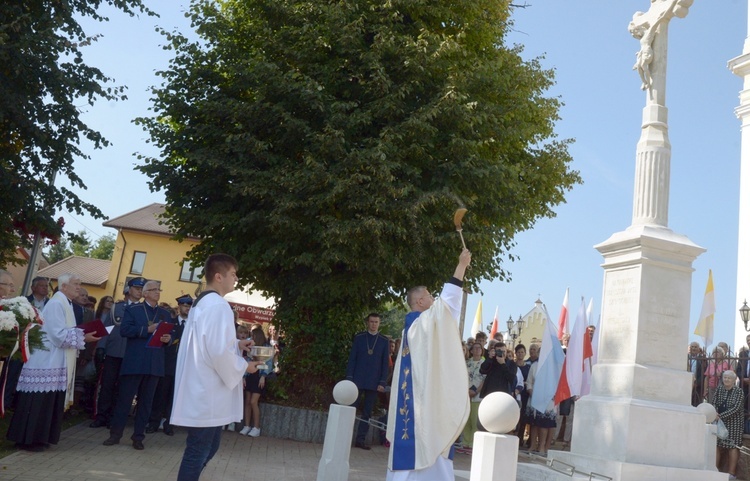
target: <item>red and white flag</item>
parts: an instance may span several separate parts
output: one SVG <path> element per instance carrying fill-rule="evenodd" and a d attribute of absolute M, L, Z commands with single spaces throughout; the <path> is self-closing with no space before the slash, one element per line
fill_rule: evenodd
<path fill-rule="evenodd" d="M 588 354 L 584 345 L 584 336 L 586 336 L 586 326 L 587 328 L 585 305 L 582 297 L 581 303 L 566 351 L 566 355 L 563 368 L 555 397 L 555 405 L 571 397 L 581 395 L 581 388 L 583 376 L 583 361 L 585 355 L 591 356 L 591 344 L 588 342 Z"/>
<path fill-rule="evenodd" d="M 581 390 L 581 396 L 590 394 L 592 369 L 595 362 L 595 358 L 594 354 L 595 350 L 594 340 L 591 338 L 587 328 L 584 337 L 584 349 L 583 370 L 583 374 Z M 590 323 L 593 318 L 593 298 L 591 298 L 586 310 L 586 318 L 589 324 L 587 327 L 591 327 Z M 595 337 L 599 334 L 595 331 Z"/>
<path fill-rule="evenodd" d="M 569 289 L 570 288 L 566 288 L 566 290 L 558 323 L 558 328 L 557 335 L 559 340 L 563 340 L 563 335 L 569 333 L 568 318 L 569 318 L 568 313 Z"/>
<path fill-rule="evenodd" d="M 494 338 L 495 335 L 498 331 L 499 322 L 498 318 L 498 314 L 499 306 L 496 306 L 496 310 L 494 315 L 493 322 L 489 337 L 490 340 Z"/>

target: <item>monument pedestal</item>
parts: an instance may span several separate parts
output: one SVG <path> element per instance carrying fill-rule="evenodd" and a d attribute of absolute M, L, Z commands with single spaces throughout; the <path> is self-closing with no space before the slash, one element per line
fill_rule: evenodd
<path fill-rule="evenodd" d="M 688 344 L 692 262 L 704 249 L 665 227 L 650 225 L 636 225 L 616 234 L 596 247 L 604 257 L 604 285 L 599 360 L 593 369 L 591 394 L 577 401 L 570 452 L 550 451 L 549 457 L 575 466 L 578 471 L 599 473 L 618 481 L 725 480 L 726 476 L 708 464 L 705 417 L 690 405 L 692 378 L 686 367 L 685 351 Z"/>

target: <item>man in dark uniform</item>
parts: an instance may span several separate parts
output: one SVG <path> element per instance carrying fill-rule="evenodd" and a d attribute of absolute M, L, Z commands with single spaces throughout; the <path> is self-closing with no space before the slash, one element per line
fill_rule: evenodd
<path fill-rule="evenodd" d="M 96 418 L 89 426 L 93 428 L 108 426 L 109 427 L 118 393 L 120 369 L 125 352 L 127 340 L 120 335 L 120 326 L 125 314 L 126 308 L 131 305 L 138 304 L 142 296 L 142 291 L 146 281 L 143 277 L 136 277 L 129 281 L 124 291 L 127 299 L 115 303 L 112 309 L 111 315 L 101 320 L 105 326 L 114 326 L 110 334 L 98 342 L 96 357 L 103 359 L 99 393 L 96 408 Z"/>
<path fill-rule="evenodd" d="M 170 334 L 165 334 L 160 337 L 161 344 L 159 348 L 148 347 L 147 344 L 161 322 L 170 322 L 171 317 L 168 311 L 158 306 L 161 290 L 158 281 L 147 281 L 143 288 L 144 300 L 141 304 L 127 306 L 120 328 L 121 337 L 127 338 L 125 354 L 120 368 L 119 391 L 110 428 L 110 437 L 102 443 L 106 446 L 118 444 L 124 430 L 134 397 L 138 395 L 138 403 L 135 420 L 134 432 L 131 438 L 133 447 L 138 450 L 144 449 L 145 428 L 150 415 L 155 390 L 158 384 L 159 378 L 164 376 L 164 348 L 171 340 Z"/>
<path fill-rule="evenodd" d="M 361 418 L 356 435 L 355 446 L 367 450 L 371 449 L 366 443 L 366 437 L 369 430 L 369 422 L 378 392 L 385 392 L 386 383 L 389 375 L 389 359 L 390 343 L 388 339 L 378 332 L 380 321 L 380 315 L 376 313 L 370 313 L 366 320 L 367 331 L 360 332 L 354 336 L 346 371 L 346 379 L 354 382 L 359 390 L 359 397 L 356 404 L 360 404 L 361 412 Z"/>
<path fill-rule="evenodd" d="M 176 299 L 178 306 L 177 316 L 174 320 L 175 326 L 171 334 L 173 340 L 164 348 L 165 364 L 165 375 L 159 381 L 155 394 L 149 424 L 146 429 L 146 433 L 155 433 L 164 419 L 163 430 L 164 434 L 171 436 L 175 433 L 170 422 L 174 390 L 177 354 L 181 337 L 193 300 L 190 295 L 186 294 Z"/>

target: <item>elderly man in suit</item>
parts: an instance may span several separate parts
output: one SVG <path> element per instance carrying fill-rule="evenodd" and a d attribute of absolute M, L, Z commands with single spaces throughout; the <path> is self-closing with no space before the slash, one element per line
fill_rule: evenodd
<path fill-rule="evenodd" d="M 131 438 L 133 447 L 138 450 L 144 450 L 145 430 L 151 411 L 154 394 L 160 378 L 164 375 L 164 347 L 171 341 L 171 334 L 165 334 L 160 337 L 161 347 L 157 348 L 147 347 L 148 342 L 160 323 L 171 321 L 170 313 L 158 305 L 161 290 L 158 281 L 147 281 L 143 288 L 144 302 L 127 306 L 120 328 L 121 337 L 127 338 L 125 354 L 120 368 L 119 392 L 110 429 L 110 437 L 102 443 L 106 446 L 118 444 L 123 434 L 132 402 L 136 394 L 138 395 L 138 405 L 136 414 L 134 432 Z"/>
<path fill-rule="evenodd" d="M 35 307 L 41 311 L 49 300 L 49 280 L 45 277 L 37 276 L 32 280 L 31 287 L 31 295 L 25 297 Z"/>

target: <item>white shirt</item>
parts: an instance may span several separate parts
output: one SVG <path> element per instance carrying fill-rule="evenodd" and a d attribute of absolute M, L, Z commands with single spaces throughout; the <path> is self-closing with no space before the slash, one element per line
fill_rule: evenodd
<path fill-rule="evenodd" d="M 211 293 L 199 299 L 190 310 L 180 343 L 177 360 L 173 409 L 170 423 L 174 425 L 196 427 L 214 427 L 228 424 L 242 418 L 243 408 L 242 378 L 246 371 L 247 363 L 240 354 L 235 333 L 234 318 L 230 304 L 216 293 Z"/>

